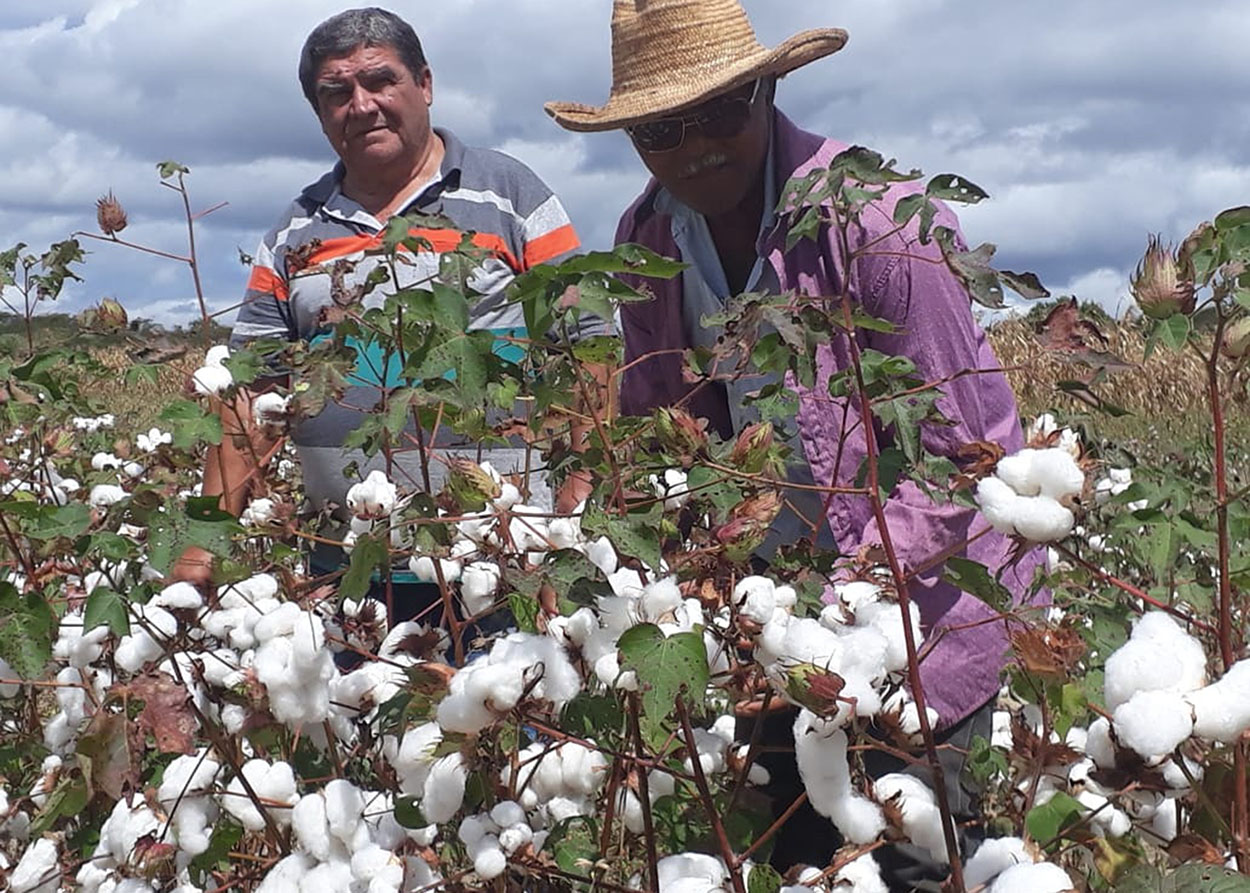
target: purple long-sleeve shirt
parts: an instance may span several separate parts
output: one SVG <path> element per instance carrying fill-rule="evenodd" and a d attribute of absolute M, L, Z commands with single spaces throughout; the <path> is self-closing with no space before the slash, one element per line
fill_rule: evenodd
<path fill-rule="evenodd" d="M 936 382 L 968 369 L 998 369 L 993 352 L 973 318 L 967 293 L 943 262 L 936 243 L 920 244 L 916 220 L 893 236 L 892 210 L 901 197 L 924 190 L 923 183 L 892 184 L 884 199 L 871 205 L 850 233 L 850 250 L 875 243 L 845 271 L 829 230 L 818 240 L 803 239 L 787 252 L 785 221 L 761 237 L 756 249 L 775 270 L 780 288 L 812 296 L 837 294 L 848 280 L 851 294 L 867 313 L 894 323 L 895 333 L 858 332 L 859 347 L 911 358 L 923 379 Z M 1005 624 L 980 600 L 941 580 L 942 561 L 913 579 L 908 591 L 921 610 L 927 641 L 920 672 L 926 697 L 945 727 L 968 715 L 996 694 L 1007 645 Z M 727 430 L 726 405 L 711 388 L 695 390 L 683 380 L 681 351 L 691 346 L 682 321 L 682 278 L 630 281 L 652 292 L 655 300 L 623 305 L 621 313 L 627 364 L 653 353 L 624 374 L 620 405 L 626 414 L 644 414 L 658 406 L 684 405 L 695 417 L 708 418 L 714 428 Z M 851 365 L 849 346 L 843 338 L 817 350 L 817 387 L 808 390 L 789 380 L 800 399 L 796 426 L 816 482 L 851 487 L 867 452 L 857 403 L 828 397 L 827 378 Z M 923 446 L 933 454 L 951 456 L 960 445 L 991 440 L 1013 453 L 1023 445 L 1017 407 L 1005 376 L 996 371 L 948 380 L 937 405 L 953 426 L 923 425 Z M 988 526 L 974 511 L 946 503 L 936 503 L 909 480 L 897 487 L 885 504 L 885 518 L 895 550 L 905 569 L 923 568 Z M 777 111 L 773 132 L 777 186 L 827 165 L 847 145 L 804 132 Z M 663 255 L 678 258 L 669 216 L 654 208 L 659 186 L 654 179 L 621 218 L 615 241 L 640 243 Z M 867 497 L 838 494 L 831 501 L 827 520 L 843 555 L 882 540 Z M 992 531 L 979 536 L 959 553 L 996 571 L 1006 564 L 1012 545 L 1008 538 Z M 1003 572 L 1000 579 L 1020 601 L 1042 557 L 1036 550 Z M 942 206 L 933 224 L 959 231 L 955 215 Z"/>

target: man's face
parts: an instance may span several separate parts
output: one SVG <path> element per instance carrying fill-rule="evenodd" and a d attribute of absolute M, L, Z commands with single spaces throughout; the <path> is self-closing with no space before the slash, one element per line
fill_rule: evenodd
<path fill-rule="evenodd" d="M 687 206 L 707 216 L 723 215 L 740 204 L 762 174 L 768 148 L 771 86 L 762 82 L 749 107 L 744 105 L 752 97 L 754 84 L 750 84 L 727 91 L 677 115 L 657 118 L 631 129 L 631 137 L 642 161 L 662 185 Z M 657 124 L 662 130 L 673 128 L 673 119 L 685 119 L 684 138 L 676 148 L 665 150 L 648 150 L 646 127 Z M 717 131 L 733 130 L 739 122 L 742 129 L 730 136 L 716 136 Z M 716 124 L 705 127 L 698 122 L 712 118 Z"/>
<path fill-rule="evenodd" d="M 348 170 L 359 175 L 372 169 L 406 165 L 417 166 L 424 157 L 432 137 L 429 109 L 433 97 L 431 72 L 427 66 L 415 79 L 393 48 L 384 46 L 360 46 L 346 56 L 328 58 L 319 68 L 315 82 L 318 112 L 323 131 Z"/>

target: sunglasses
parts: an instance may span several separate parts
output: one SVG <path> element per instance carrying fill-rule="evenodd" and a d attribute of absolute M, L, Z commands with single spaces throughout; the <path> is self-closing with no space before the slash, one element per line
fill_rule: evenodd
<path fill-rule="evenodd" d="M 737 136 L 746 128 L 763 79 L 758 79 L 751 84 L 750 94 L 738 91 L 711 99 L 684 115 L 668 117 L 631 126 L 625 129 L 637 147 L 646 152 L 663 152 L 675 150 L 683 144 L 687 127 L 697 127 L 705 136 L 716 139 L 725 139 Z"/>

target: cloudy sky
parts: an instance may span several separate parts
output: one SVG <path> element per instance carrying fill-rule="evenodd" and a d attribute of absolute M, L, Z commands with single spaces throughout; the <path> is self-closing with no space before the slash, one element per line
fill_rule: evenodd
<path fill-rule="evenodd" d="M 762 41 L 771 45 L 806 27 L 840 25 L 852 35 L 846 50 L 790 75 L 779 87 L 779 105 L 806 128 L 876 148 L 906 167 L 961 173 L 990 191 L 992 200 L 962 214 L 969 240 L 996 242 L 1001 266 L 1036 271 L 1053 290 L 1123 308 L 1127 277 L 1152 230 L 1176 240 L 1222 208 L 1250 202 L 1250 6 L 1246 0 L 1054 0 L 1013 4 L 993 0 L 745 0 Z M 298 50 L 309 29 L 344 5 L 328 0 L 1 0 L 0 181 L 0 251 L 20 240 L 40 249 L 78 229 L 94 229 L 94 200 L 112 188 L 131 214 L 127 237 L 177 253 L 186 249 L 178 196 L 158 186 L 155 164 L 168 157 L 186 164 L 195 208 L 229 202 L 198 225 L 204 289 L 214 310 L 237 302 L 245 276 L 237 252 L 250 251 L 292 196 L 334 160 L 295 81 Z M 392 5 L 416 26 L 435 72 L 435 121 L 474 143 L 502 148 L 527 162 L 563 197 L 586 244 L 608 245 L 618 214 L 645 182 L 641 167 L 622 134 L 570 135 L 557 128 L 541 110 L 547 98 L 602 102 L 610 85 L 609 0 L 451 0 Z M 188 322 L 197 313 L 187 267 L 96 242 L 79 284 L 69 288 L 58 309 L 74 310 L 114 295 L 136 314 L 168 323 Z"/>

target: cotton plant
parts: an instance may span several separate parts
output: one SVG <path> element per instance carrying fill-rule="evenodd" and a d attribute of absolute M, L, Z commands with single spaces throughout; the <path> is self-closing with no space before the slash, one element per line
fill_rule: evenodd
<path fill-rule="evenodd" d="M 1035 543 L 1046 543 L 1066 538 L 1071 534 L 1075 525 L 1075 516 L 1069 505 L 1081 495 L 1086 485 L 1085 472 L 1069 450 L 1057 447 L 1039 449 L 1027 448 L 999 460 L 993 474 L 983 478 L 977 484 L 975 498 L 982 513 L 993 529 Z"/>

